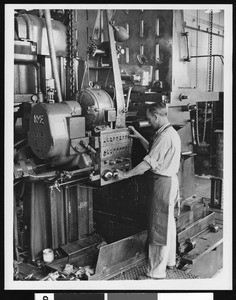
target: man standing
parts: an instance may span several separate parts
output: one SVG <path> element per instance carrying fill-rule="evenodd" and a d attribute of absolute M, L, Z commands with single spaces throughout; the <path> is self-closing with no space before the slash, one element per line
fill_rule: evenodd
<path fill-rule="evenodd" d="M 121 179 L 128 178 L 136 175 L 140 175 L 145 173 L 149 190 L 149 214 L 148 237 L 149 248 L 148 251 L 148 267 L 146 276 L 139 279 L 162 279 L 166 277 L 166 268 L 173 268 L 176 263 L 176 228 L 174 216 L 174 208 L 179 199 L 179 187 L 177 174 L 179 169 L 180 161 L 181 144 L 179 135 L 171 125 L 167 117 L 167 110 L 165 104 L 161 102 L 151 105 L 147 110 L 146 114 L 149 122 L 156 132 L 151 147 L 146 139 L 131 126 L 129 127 L 133 133 L 131 137 L 139 139 L 144 147 L 148 152 L 141 163 L 131 170 L 127 172 L 118 170 L 118 177 Z"/>

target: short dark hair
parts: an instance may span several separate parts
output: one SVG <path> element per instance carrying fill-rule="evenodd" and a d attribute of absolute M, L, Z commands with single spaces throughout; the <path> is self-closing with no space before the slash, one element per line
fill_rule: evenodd
<path fill-rule="evenodd" d="M 156 113 L 157 114 L 161 116 L 167 116 L 167 113 L 166 104 L 162 102 L 158 102 L 158 103 L 151 104 L 148 108 L 147 110 L 153 115 Z"/>

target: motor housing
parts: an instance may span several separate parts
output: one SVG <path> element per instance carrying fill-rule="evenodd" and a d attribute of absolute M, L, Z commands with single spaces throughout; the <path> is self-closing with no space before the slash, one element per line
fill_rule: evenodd
<path fill-rule="evenodd" d="M 85 118 L 81 116 L 82 109 L 79 103 L 75 101 L 66 101 L 59 103 L 39 103 L 33 106 L 30 117 L 30 122 L 28 136 L 28 142 L 34 154 L 39 158 L 50 162 L 51 165 L 64 165 L 73 160 L 76 155 L 86 152 L 85 148 L 81 146 L 76 147 L 76 149 L 71 149 L 71 144 L 75 145 L 74 141 L 76 140 L 78 145 L 81 145 L 79 141 L 83 140 L 88 144 L 88 139 L 85 135 Z"/>
<path fill-rule="evenodd" d="M 116 119 L 116 113 L 112 99 L 109 94 L 105 91 L 101 89 L 91 88 L 87 88 L 79 94 L 79 102 L 82 108 L 82 112 L 85 117 L 86 121 L 86 129 L 93 129 L 95 126 L 104 125 L 110 122 L 114 122 Z"/>

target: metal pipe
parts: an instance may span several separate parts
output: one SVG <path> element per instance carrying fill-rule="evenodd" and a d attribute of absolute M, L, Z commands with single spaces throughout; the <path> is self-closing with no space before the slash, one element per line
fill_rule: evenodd
<path fill-rule="evenodd" d="M 63 101 L 62 98 L 60 82 L 57 66 L 57 63 L 55 50 L 53 38 L 52 25 L 51 19 L 50 10 L 46 9 L 48 10 L 44 10 L 45 18 L 46 22 L 46 26 L 48 39 L 50 54 L 52 67 L 54 79 L 55 79 L 55 83 L 58 97 L 58 102 L 62 102 Z"/>
<path fill-rule="evenodd" d="M 214 91 L 214 86 L 215 72 L 215 57 L 214 55 L 213 59 L 212 74 L 213 74 L 212 77 L 212 89 L 210 90 Z"/>
<path fill-rule="evenodd" d="M 193 119 L 190 120 L 191 124 L 191 128 L 192 136 L 193 146 L 196 146 L 197 145 L 195 133 L 195 120 Z"/>
<path fill-rule="evenodd" d="M 132 89 L 132 87 L 129 87 L 127 98 L 126 111 L 128 111 L 130 101 L 130 97 Z"/>
<path fill-rule="evenodd" d="M 30 181 L 34 181 L 47 179 L 56 177 L 57 175 L 58 177 L 58 173 L 56 171 L 53 171 L 49 172 L 38 174 L 37 175 L 31 174 L 27 177 Z"/>
<path fill-rule="evenodd" d="M 22 144 L 26 143 L 27 142 L 27 138 L 24 138 L 18 141 L 14 144 L 14 148 L 15 148 L 21 145 Z"/>
<path fill-rule="evenodd" d="M 29 174 L 29 176 L 27 178 L 32 181 L 42 180 L 51 178 L 51 179 L 57 176 L 59 176 L 59 173 L 56 171 L 51 171 L 47 172 L 39 174 Z M 84 173 L 89 171 L 93 171 L 94 169 L 94 167 L 87 167 L 87 168 L 75 170 L 67 173 L 71 177 L 81 173 Z"/>
<path fill-rule="evenodd" d="M 57 185 L 59 189 L 61 186 L 69 185 L 73 183 L 78 183 L 85 180 L 89 180 L 91 178 L 88 176 L 84 177 L 82 177 L 77 179 L 66 182 L 60 183 Z"/>
<path fill-rule="evenodd" d="M 186 25 L 184 27 L 188 29 L 190 29 L 195 30 L 200 32 L 209 33 L 209 31 L 197 28 Z M 220 37 L 224 38 L 224 35 L 219 34 L 212 32 L 212 34 Z"/>
<path fill-rule="evenodd" d="M 32 24 L 33 26 L 30 16 L 27 14 L 23 14 L 22 16 L 25 21 L 26 21 L 27 25 L 27 38 L 31 41 L 35 40 L 34 39 L 33 34 L 33 28 Z"/>
<path fill-rule="evenodd" d="M 213 54 L 209 55 L 202 55 L 194 56 L 190 56 L 191 60 L 193 58 L 197 58 L 210 57 L 210 56 L 213 57 L 220 57 L 220 58 L 222 62 L 222 64 L 224 64 L 224 60 L 223 62 L 224 56 L 223 55 L 217 54 Z"/>
<path fill-rule="evenodd" d="M 37 69 L 37 75 L 38 87 L 37 94 L 38 98 L 38 102 L 42 103 L 43 101 L 44 103 L 44 97 L 41 89 L 41 85 L 40 70 L 40 64 L 37 64 L 36 71 Z"/>
<path fill-rule="evenodd" d="M 212 100 L 211 111 L 211 119 L 210 117 L 211 122 L 210 133 L 210 140 L 209 159 L 210 166 L 212 166 L 212 162 L 213 146 L 213 134 L 214 118 L 214 103 Z"/>
<path fill-rule="evenodd" d="M 30 222 L 30 245 L 31 251 L 32 261 L 35 261 L 35 229 L 36 231 L 35 224 L 35 183 L 32 183 L 31 186 L 31 206 L 30 217 L 31 215 Z"/>
<path fill-rule="evenodd" d="M 17 214 L 16 199 L 16 195 L 14 191 L 14 241 L 15 253 L 17 262 L 19 262 L 19 255 L 18 248 L 19 244 L 18 233 L 17 218 Z"/>
<path fill-rule="evenodd" d="M 150 127 L 151 126 L 149 122 L 147 121 L 140 121 L 136 123 L 138 124 L 139 128 Z"/>
<path fill-rule="evenodd" d="M 65 92 L 66 91 L 65 87 L 65 83 L 64 78 L 65 78 L 64 73 L 64 59 L 61 55 L 60 57 L 60 77 L 61 87 L 61 91 L 63 95 L 64 99 L 66 99 Z"/>
<path fill-rule="evenodd" d="M 68 190 L 68 186 L 66 186 L 64 190 L 65 199 L 64 203 L 65 207 L 64 205 L 65 213 L 64 211 L 65 215 L 65 243 L 68 243 L 69 241 L 69 217 L 68 219 L 69 214 L 69 210 L 68 206 L 69 207 L 68 203 L 69 199 L 68 195 L 69 191 Z"/>
<path fill-rule="evenodd" d="M 94 167 L 92 166 L 90 167 L 89 167 L 81 169 L 76 170 L 69 172 L 68 173 L 72 176 L 82 173 L 90 171 L 93 171 L 94 169 Z"/>
<path fill-rule="evenodd" d="M 110 44 L 110 51 L 112 63 L 113 71 L 115 86 L 116 104 L 117 110 L 116 127 L 119 128 L 126 127 L 125 120 L 125 104 L 123 90 L 121 78 L 119 65 L 117 57 L 117 53 L 115 45 L 115 40 L 113 28 L 111 21 L 109 23 L 109 19 L 111 20 L 114 15 L 111 10 L 107 10 L 106 13 L 107 20 L 108 24 L 108 33 Z"/>
<path fill-rule="evenodd" d="M 184 32 L 180 34 L 183 36 L 185 36 L 186 40 L 187 55 L 187 57 L 184 57 L 183 60 L 189 62 L 190 62 L 191 57 L 190 59 L 189 47 L 189 43 L 188 40 L 189 32 Z"/>

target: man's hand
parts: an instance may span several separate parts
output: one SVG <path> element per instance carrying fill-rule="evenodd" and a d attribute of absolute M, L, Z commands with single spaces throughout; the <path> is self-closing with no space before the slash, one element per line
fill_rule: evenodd
<path fill-rule="evenodd" d="M 129 130 L 133 133 L 128 135 L 130 136 L 129 137 L 140 139 L 141 135 L 133 126 L 128 126 Z"/>
<path fill-rule="evenodd" d="M 118 169 L 116 169 L 117 174 L 117 178 L 121 180 L 122 179 L 128 178 L 127 177 L 127 173 L 124 172 Z"/>

